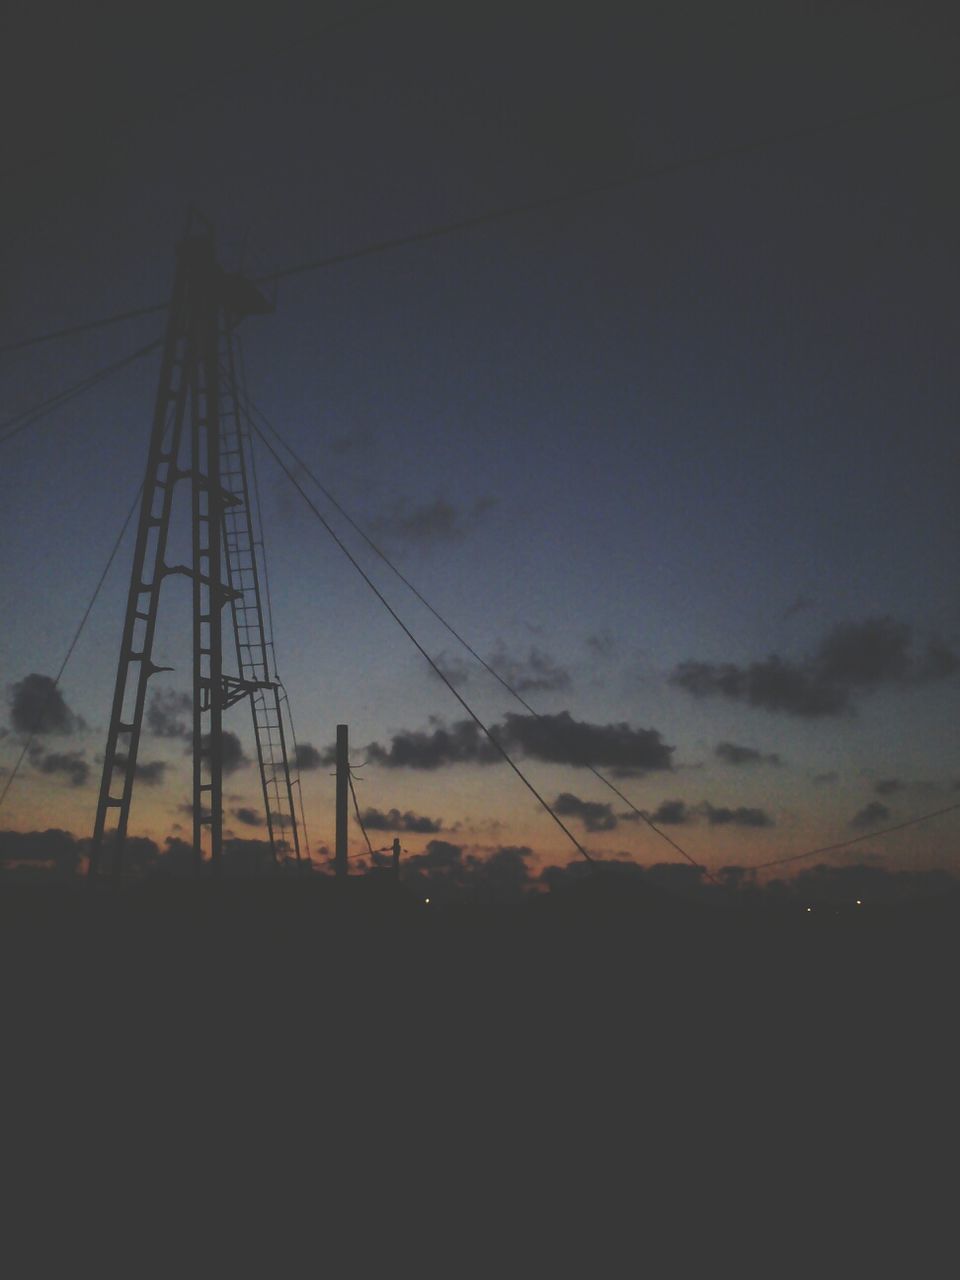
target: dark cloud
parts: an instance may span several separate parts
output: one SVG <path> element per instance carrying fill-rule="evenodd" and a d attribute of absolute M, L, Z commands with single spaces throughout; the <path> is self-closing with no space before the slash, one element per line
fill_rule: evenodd
<path fill-rule="evenodd" d="M 512 688 L 521 693 L 562 691 L 570 688 L 571 680 L 569 672 L 548 653 L 535 646 L 531 647 L 525 658 L 512 657 L 501 642 L 488 659 L 488 663 Z"/>
<path fill-rule="evenodd" d="M 165 777 L 168 766 L 166 762 L 160 761 L 142 762 L 138 761 L 135 767 L 134 777 L 149 786 L 159 786 L 165 781 Z M 122 768 L 126 765 L 126 756 L 121 753 L 117 753 L 115 757 L 116 764 Z"/>
<path fill-rule="evenodd" d="M 433 661 L 436 667 L 452 684 L 458 687 L 467 683 L 473 673 L 467 663 L 460 658 L 449 654 L 444 650 L 433 656 Z M 428 664 L 428 669 L 431 675 L 437 677 L 437 670 Z"/>
<path fill-rule="evenodd" d="M 887 796 L 904 789 L 905 784 L 896 778 L 878 780 L 875 784 L 874 789 L 875 793 L 882 796 Z"/>
<path fill-rule="evenodd" d="M 74 876 L 79 870 L 82 846 L 71 833 L 60 829 L 50 829 L 43 831 L 24 832 L 0 831 L 0 863 L 6 871 L 24 867 L 68 878 Z"/>
<path fill-rule="evenodd" d="M 791 896 L 799 901 L 852 904 L 860 899 L 868 908 L 874 904 L 907 901 L 957 892 L 958 880 L 950 873 L 943 870 L 913 871 L 890 871 L 883 867 L 862 862 L 852 866 L 831 866 L 823 864 L 802 871 L 789 881 L 771 883 L 767 892 Z"/>
<path fill-rule="evenodd" d="M 813 598 L 799 594 L 781 616 L 781 621 L 786 621 L 801 612 L 812 608 L 816 603 Z"/>
<path fill-rule="evenodd" d="M 758 750 L 724 741 L 717 744 L 714 754 L 727 763 L 738 766 L 764 763 L 774 765 L 779 765 L 783 762 L 777 753 L 762 753 Z"/>
<path fill-rule="evenodd" d="M 615 651 L 616 645 L 613 637 L 608 631 L 587 636 L 584 643 L 594 659 L 605 659 L 611 657 Z"/>
<path fill-rule="evenodd" d="M 533 883 L 528 864 L 533 851 L 527 846 L 500 846 L 486 855 L 466 852 L 463 846 L 440 840 L 431 840 L 424 853 L 407 857 L 400 865 L 403 882 L 422 895 L 442 900 L 499 901 L 503 902 L 520 900 Z M 382 855 L 378 863 L 384 865 Z"/>
<path fill-rule="evenodd" d="M 909 648 L 912 628 L 887 617 L 857 623 L 837 625 L 822 641 L 815 660 L 818 678 L 825 683 L 849 688 L 870 687 L 904 680 L 910 667 Z"/>
<path fill-rule="evenodd" d="M 361 815 L 362 824 L 367 830 L 398 831 L 417 833 L 436 833 L 443 829 L 442 821 L 423 816 L 419 816 L 410 811 L 402 813 L 394 807 L 386 813 L 374 808 L 368 808 Z"/>
<path fill-rule="evenodd" d="M 333 762 L 326 760 L 312 744 L 305 742 L 298 744 L 294 751 L 293 762 L 297 769 L 301 771 L 309 771 L 319 768 L 322 764 Z"/>
<path fill-rule="evenodd" d="M 813 673 L 774 656 L 744 668 L 735 665 L 688 661 L 680 663 L 670 677 L 670 682 L 699 698 L 719 695 L 757 707 L 808 717 L 835 715 L 849 709 L 849 690 L 821 685 Z"/>
<path fill-rule="evenodd" d="M 598 725 L 574 720 L 567 711 L 553 715 L 530 716 L 508 713 L 503 723 L 492 727 L 491 732 L 506 749 L 548 762 L 577 766 L 612 767 L 618 772 L 633 775 L 652 770 L 669 770 L 674 748 L 666 745 L 657 730 L 635 729 L 625 723 Z M 447 727 L 439 724 L 427 731 L 406 731 L 395 734 L 387 747 L 375 742 L 366 747 L 370 760 L 390 768 L 434 769 L 451 764 L 464 763 L 494 764 L 503 758 L 473 721 L 464 720 Z"/>
<path fill-rule="evenodd" d="M 587 830 L 593 832 L 615 830 L 619 821 L 612 811 L 610 804 L 582 800 L 572 793 L 561 793 L 553 803 L 553 808 L 559 816 L 576 818 L 581 821 Z"/>
<path fill-rule="evenodd" d="M 937 641 L 931 641 L 919 664 L 917 674 L 919 680 L 925 682 L 931 682 L 950 677 L 960 669 L 960 658 L 943 644 Z"/>
<path fill-rule="evenodd" d="M 392 737 L 388 748 L 374 741 L 366 749 L 370 761 L 391 768 L 408 768 L 430 770 L 451 764 L 464 763 L 490 764 L 499 762 L 502 758 L 473 721 L 465 720 L 453 724 L 448 728 L 439 725 L 431 730 L 399 732 Z"/>
<path fill-rule="evenodd" d="M 885 805 L 877 801 L 871 801 L 850 820 L 851 827 L 862 829 L 866 829 L 888 820 L 891 815 L 890 809 Z"/>
<path fill-rule="evenodd" d="M 8 693 L 12 726 L 16 732 L 27 735 L 40 736 L 49 734 L 68 735 L 86 728 L 83 720 L 69 709 L 54 679 L 46 675 L 32 673 L 10 686 Z"/>
<path fill-rule="evenodd" d="M 185 739 L 192 737 L 192 698 L 187 694 L 168 688 L 154 690 L 146 709 L 145 718 L 148 732 L 159 737 Z"/>
<path fill-rule="evenodd" d="M 654 812 L 647 815 L 651 821 L 658 825 L 681 825 L 689 822 L 693 819 L 693 814 L 684 801 L 679 799 L 662 801 Z"/>
<path fill-rule="evenodd" d="M 731 663 L 719 664 L 691 660 L 678 664 L 669 680 L 697 697 L 722 696 L 757 707 L 811 718 L 834 715 L 853 710 L 853 696 L 885 686 L 921 683 L 950 676 L 960 669 L 960 660 L 945 646 L 933 643 L 919 660 L 910 653 L 911 627 L 887 616 L 856 623 L 838 624 L 824 638 L 813 654 L 796 662 L 774 655 L 743 667 Z"/>
<path fill-rule="evenodd" d="M 725 807 L 715 807 L 708 802 L 704 802 L 701 808 L 711 826 L 720 825 L 730 825 L 753 828 L 771 827 L 776 824 L 766 811 L 756 808 L 739 807 L 733 809 Z"/>
<path fill-rule="evenodd" d="M 234 837 L 223 840 L 223 868 L 230 874 L 244 876 L 257 874 L 273 866 L 274 860 L 269 841 L 259 839 Z M 285 850 L 286 846 L 281 843 L 278 847 L 278 852 Z"/>
<path fill-rule="evenodd" d="M 374 446 L 375 442 L 373 433 L 367 428 L 360 428 L 353 429 L 346 433 L 329 440 L 326 447 L 331 454 L 342 456 L 359 453 L 368 453 Z"/>
<path fill-rule="evenodd" d="M 571 684 L 570 673 L 548 653 L 536 646 L 532 646 L 525 657 L 512 656 L 501 641 L 496 648 L 486 659 L 487 663 L 507 684 L 520 693 L 561 691 L 569 688 Z M 470 666 L 460 658 L 443 651 L 434 658 L 436 665 L 447 679 L 456 686 L 461 686 L 469 680 L 473 672 Z M 431 667 L 431 672 L 436 676 L 436 671 Z"/>
<path fill-rule="evenodd" d="M 632 774 L 671 769 L 673 748 L 664 743 L 659 732 L 651 729 L 633 728 L 624 722 L 602 725 L 575 720 L 565 711 L 552 715 L 530 716 L 508 713 L 502 726 L 496 730 L 496 735 L 508 749 L 515 748 L 534 758 L 549 762 L 584 767 L 610 767 L 620 772 Z"/>
<path fill-rule="evenodd" d="M 29 753 L 32 767 L 44 774 L 51 775 L 62 774 L 68 778 L 71 786 L 78 787 L 83 786 L 89 778 L 90 768 L 82 752 L 52 753 L 36 748 Z"/>
<path fill-rule="evenodd" d="M 438 543 L 462 540 L 494 503 L 489 498 L 479 499 L 469 508 L 459 509 L 444 499 L 438 498 L 432 502 L 418 505 L 404 499 L 398 500 L 386 515 L 378 517 L 372 524 L 376 533 L 404 543 L 426 546 Z"/>
<path fill-rule="evenodd" d="M 222 770 L 224 774 L 228 775 L 249 764 L 250 762 L 243 752 L 242 744 L 238 736 L 230 731 L 224 730 L 222 734 Z M 209 743 L 209 735 L 204 735 L 201 740 L 203 749 L 207 750 Z"/>
<path fill-rule="evenodd" d="M 232 816 L 239 822 L 245 825 L 256 827 L 263 826 L 265 820 L 259 812 L 249 807 L 239 807 L 231 810 Z"/>

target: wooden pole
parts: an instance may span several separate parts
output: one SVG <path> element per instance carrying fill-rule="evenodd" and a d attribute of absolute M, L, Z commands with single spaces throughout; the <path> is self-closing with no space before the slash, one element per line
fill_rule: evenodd
<path fill-rule="evenodd" d="M 340 723 L 337 727 L 336 748 L 336 822 L 335 873 L 337 878 L 347 876 L 347 823 L 349 780 L 348 726 Z"/>

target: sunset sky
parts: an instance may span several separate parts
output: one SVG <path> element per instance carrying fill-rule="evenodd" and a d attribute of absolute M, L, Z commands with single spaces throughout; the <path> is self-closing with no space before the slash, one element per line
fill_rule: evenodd
<path fill-rule="evenodd" d="M 221 261 L 263 276 L 513 206 L 609 183 L 611 189 L 277 281 L 275 314 L 243 323 L 250 396 L 313 472 L 445 618 L 547 718 L 555 736 L 546 750 L 522 711 L 351 532 L 302 471 L 297 476 L 400 615 L 593 856 L 653 863 L 681 858 L 583 767 L 587 757 L 705 867 L 761 864 L 959 802 L 960 604 L 958 597 L 958 115 L 956 6 L 922 3 L 445 4 L 259 6 L 260 19 L 173 5 L 155 30 L 135 4 L 13 29 L 25 70 L 5 86 L 4 184 L 0 345 L 164 301 L 173 285 L 175 245 L 191 202 L 216 223 Z M 12 769 L 30 727 L 43 728 L 0 812 L 0 829 L 92 831 L 133 543 L 129 530 L 61 684 L 62 714 L 43 680 L 55 676 L 142 478 L 160 357 L 154 352 L 0 446 L 0 772 Z M 506 846 L 529 846 L 532 867 L 580 856 L 507 766 L 490 762 L 464 714 L 262 448 L 258 457 L 278 658 L 300 744 L 325 751 L 348 723 L 361 806 L 383 816 L 370 838 L 387 845 L 396 826 L 411 855 L 442 839 L 482 858 Z M 162 312 L 0 355 L 0 429 L 35 404 L 162 336 Z M 144 738 L 131 832 L 189 838 L 189 764 L 172 715 Z M 957 811 L 837 855 L 960 872 Z M 172 582 L 162 602 L 157 709 L 171 713 L 190 682 L 187 584 Z M 243 762 L 224 779 L 228 830 L 241 837 L 262 835 L 257 769 Z M 324 764 L 301 775 L 312 853 L 333 845 L 333 778 Z M 224 718 L 252 755 L 249 711 L 241 704 Z"/>

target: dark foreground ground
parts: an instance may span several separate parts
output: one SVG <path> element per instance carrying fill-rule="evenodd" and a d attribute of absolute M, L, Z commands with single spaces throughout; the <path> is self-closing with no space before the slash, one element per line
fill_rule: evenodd
<path fill-rule="evenodd" d="M 456 1221 L 467 1253 L 482 1255 L 485 1241 L 537 1226 L 539 1245 L 564 1252 L 578 1225 L 594 1223 L 591 1274 L 613 1274 L 613 1260 L 600 1264 L 608 1232 L 658 1233 L 665 1212 L 687 1222 L 671 1237 L 676 1257 L 714 1241 L 719 1222 L 753 1239 L 763 1223 L 782 1220 L 790 1253 L 856 1222 L 874 1243 L 914 1202 L 935 1218 L 956 1166 L 956 1018 L 960 909 L 951 899 L 894 908 L 791 913 L 704 910 L 663 898 L 641 901 L 591 889 L 518 907 L 437 907 L 407 898 L 284 883 L 200 885 L 170 882 L 94 893 L 6 885 L 0 897 L 7 1159 L 34 1197 L 63 1206 L 95 1199 L 94 1224 L 142 1215 L 177 1224 L 226 1210 L 231 1242 L 280 1204 L 286 1222 L 330 1231 L 348 1213 L 368 1221 L 350 1246 L 360 1251 L 395 1237 L 374 1225 L 394 1213 L 430 1240 Z M 862 1274 L 852 1236 L 823 1274 Z M 486 1270 L 542 1274 L 531 1255 Z M 692 1262 L 657 1274 L 700 1274 Z"/>

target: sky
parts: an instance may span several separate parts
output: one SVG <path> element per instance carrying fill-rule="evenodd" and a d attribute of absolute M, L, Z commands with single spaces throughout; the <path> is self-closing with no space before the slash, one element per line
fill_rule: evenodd
<path fill-rule="evenodd" d="M 947 3 L 473 4 L 410 3 L 238 6 L 104 7 L 11 17 L 3 169 L 1 345 L 164 301 L 172 290 L 176 244 L 191 204 L 215 223 L 220 261 L 262 276 L 586 187 L 606 190 L 277 281 L 274 313 L 242 325 L 250 396 L 317 477 L 435 607 L 544 717 L 538 726 L 366 549 L 298 467 L 298 478 L 409 627 L 592 856 L 652 863 L 683 859 L 584 766 L 591 762 L 701 866 L 750 866 L 848 840 L 958 803 L 957 390 L 957 12 Z M 294 715 L 311 854 L 332 849 L 334 782 L 323 755 L 345 722 L 375 845 L 400 834 L 411 857 L 456 848 L 479 863 L 513 849 L 533 869 L 582 856 L 508 767 L 488 761 L 484 740 L 264 451 L 258 457 L 278 661 Z M 91 833 L 133 546 L 128 532 L 55 695 L 49 690 L 142 479 L 159 358 L 140 360 L 0 446 L 0 769 L 11 770 L 30 729 L 41 729 L 0 813 L 0 828 Z M 160 313 L 0 355 L 0 424 L 162 335 Z M 144 737 L 130 830 L 158 842 L 189 835 L 187 760 L 175 715 Z M 837 852 L 893 870 L 960 869 L 957 812 Z M 225 780 L 227 829 L 240 838 L 262 835 L 249 717 L 241 705 L 224 718 L 243 754 Z M 176 670 L 153 678 L 160 713 L 190 686 L 184 594 L 174 584 L 163 601 L 159 656 Z"/>

